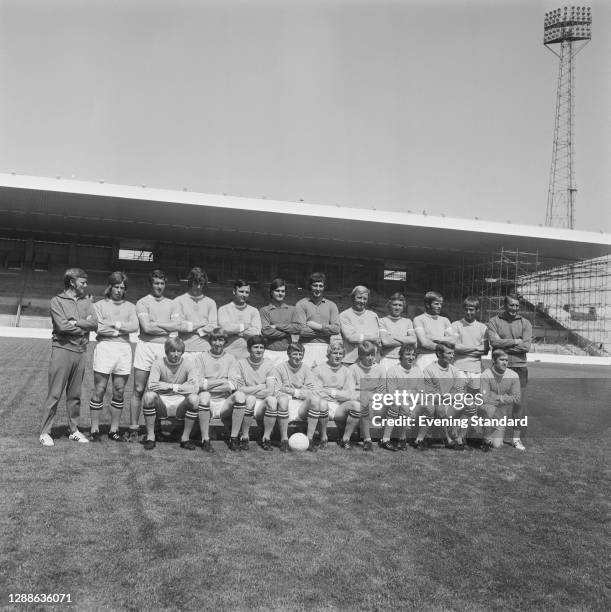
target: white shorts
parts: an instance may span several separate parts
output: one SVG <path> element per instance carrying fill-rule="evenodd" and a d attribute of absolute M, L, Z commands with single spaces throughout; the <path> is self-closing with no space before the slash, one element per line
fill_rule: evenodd
<path fill-rule="evenodd" d="M 289 417 L 289 422 L 300 420 L 307 418 L 307 415 L 302 409 L 305 400 L 291 398 L 288 405 Z"/>
<path fill-rule="evenodd" d="M 183 359 L 187 362 L 196 363 L 196 359 L 197 360 L 199 355 L 201 355 L 202 351 L 185 351 L 183 354 Z"/>
<path fill-rule="evenodd" d="M 216 399 L 212 397 L 210 401 L 210 406 L 211 418 L 220 419 L 224 416 L 229 412 L 229 405 L 228 398 L 220 398 Z"/>
<path fill-rule="evenodd" d="M 304 344 L 305 352 L 303 361 L 310 369 L 316 365 L 326 363 L 327 357 L 328 344 L 319 342 L 312 342 Z"/>
<path fill-rule="evenodd" d="M 383 357 L 380 361 L 380 363 L 384 368 L 387 372 L 393 367 L 398 364 L 399 364 L 400 360 L 397 358 Z"/>
<path fill-rule="evenodd" d="M 138 340 L 135 351 L 133 368 L 147 372 L 150 372 L 153 363 L 157 358 L 165 356 L 164 344 L 149 342 Z"/>
<path fill-rule="evenodd" d="M 264 357 L 270 360 L 274 365 L 274 366 L 278 365 L 283 362 L 288 360 L 288 356 L 286 351 L 274 351 L 267 349 L 265 349 Z"/>
<path fill-rule="evenodd" d="M 418 356 L 414 364 L 422 371 L 429 365 L 433 363 L 438 359 L 435 353 L 426 353 L 418 355 Z"/>
<path fill-rule="evenodd" d="M 481 385 L 481 372 L 472 372 L 461 370 L 462 375 L 463 375 L 467 382 L 467 386 L 473 390 L 479 390 Z"/>
<path fill-rule="evenodd" d="M 264 417 L 265 405 L 265 400 L 263 399 L 256 399 L 255 401 L 254 412 L 255 419 L 259 420 L 263 418 Z"/>
<path fill-rule="evenodd" d="M 124 376 L 129 376 L 132 364 L 132 348 L 130 343 L 103 341 L 96 344 L 93 359 L 93 371 L 105 374 L 114 374 Z"/>
<path fill-rule="evenodd" d="M 333 401 L 327 400 L 328 411 L 329 413 L 329 418 L 330 420 L 334 420 L 335 416 L 335 414 L 339 405 L 339 403 L 335 401 Z"/>
<path fill-rule="evenodd" d="M 166 414 L 163 418 L 176 418 L 177 408 L 186 400 L 185 396 L 178 394 L 159 394 L 158 396 L 166 410 Z"/>

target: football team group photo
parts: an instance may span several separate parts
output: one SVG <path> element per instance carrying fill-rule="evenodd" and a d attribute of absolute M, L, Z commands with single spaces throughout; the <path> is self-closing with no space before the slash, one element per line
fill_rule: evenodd
<path fill-rule="evenodd" d="M 101 442 L 100 417 L 107 409 L 110 426 L 105 437 L 114 442 L 142 442 L 145 450 L 154 450 L 161 433 L 161 420 L 173 420 L 172 433 L 182 449 L 215 452 L 210 436 L 211 417 L 226 422 L 229 451 L 248 451 L 252 424 L 261 424 L 260 447 L 272 452 L 272 435 L 277 430 L 280 452 L 289 451 L 289 424 L 298 421 L 305 425 L 308 452 L 328 449 L 328 420 L 338 429 L 337 444 L 341 450 L 354 450 L 356 441 L 363 451 L 373 451 L 371 424 L 384 425 L 377 445 L 388 452 L 431 449 L 430 424 L 438 425 L 445 449 L 473 450 L 470 436 L 479 440 L 478 448 L 486 452 L 502 446 L 505 421 L 512 425 L 509 441 L 516 450 L 524 451 L 520 425 L 526 430 L 527 355 L 532 341 L 532 324 L 519 314 L 520 302 L 516 293 L 505 296 L 503 310 L 485 324 L 478 320 L 480 299 L 468 295 L 463 302 L 464 317 L 454 322 L 442 315 L 443 295 L 429 290 L 423 297 L 424 312 L 410 321 L 405 296 L 397 292 L 388 297 L 386 315 L 380 317 L 368 308 L 369 288 L 357 284 L 350 293 L 351 306 L 340 313 L 336 304 L 325 296 L 326 274 L 314 271 L 307 280 L 309 294 L 294 305 L 286 303 L 287 282 L 277 277 L 269 284 L 269 304 L 258 310 L 248 304 L 250 284 L 242 279 L 234 281 L 232 302 L 219 306 L 205 293 L 208 280 L 205 270 L 196 266 L 187 274 L 187 291 L 172 300 L 164 296 L 167 275 L 157 268 L 149 274 L 150 293 L 133 303 L 127 299 L 128 276 L 119 270 L 108 275 L 104 298 L 94 303 L 87 291 L 87 273 L 78 267 L 65 270 L 63 291 L 51 299 L 50 309 L 53 326 L 48 396 L 44 404 L 40 440 L 42 447 L 54 446 L 52 427 L 61 397 L 65 391 L 69 440 L 79 443 Z M 94 386 L 89 403 L 90 427 L 87 434 L 79 429 L 82 386 L 90 333 L 97 333 L 92 365 Z M 377 399 L 388 393 L 419 395 L 420 401 L 407 404 L 398 400 L 381 413 Z M 484 415 L 485 427 L 469 428 L 469 417 Z M 131 382 L 134 390 L 126 407 L 125 389 Z M 130 341 L 130 334 L 139 334 L 134 352 Z M 191 440 L 195 423 L 200 427 L 197 441 Z M 482 358 L 490 355 L 490 365 L 484 369 Z M 142 416 L 146 433 L 140 435 Z M 111 398 L 105 407 L 107 387 Z M 472 399 L 465 406 L 465 393 Z"/>

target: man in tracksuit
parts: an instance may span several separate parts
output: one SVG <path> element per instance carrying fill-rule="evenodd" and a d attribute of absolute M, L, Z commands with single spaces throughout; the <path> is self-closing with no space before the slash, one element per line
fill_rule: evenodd
<path fill-rule="evenodd" d="M 85 295 L 87 286 L 87 275 L 81 268 L 69 268 L 64 274 L 64 291 L 51 299 L 50 308 L 53 327 L 52 340 L 52 350 L 48 375 L 48 393 L 44 406 L 40 437 L 40 444 L 44 446 L 55 446 L 50 434 L 53 422 L 62 393 L 66 390 L 66 404 L 68 416 L 69 439 L 81 443 L 89 443 L 88 437 L 78 430 L 78 421 L 80 414 L 80 398 L 90 332 L 97 330 L 97 320 L 90 299 Z"/>

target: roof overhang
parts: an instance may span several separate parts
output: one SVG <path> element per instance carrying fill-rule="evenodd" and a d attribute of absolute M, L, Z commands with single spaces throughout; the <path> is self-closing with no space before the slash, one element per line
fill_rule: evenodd
<path fill-rule="evenodd" d="M 50 240 L 77 236 L 81 241 L 143 241 L 288 252 L 402 262 L 445 264 L 481 261 L 501 248 L 539 254 L 545 267 L 606 255 L 611 252 L 611 234 L 434 216 L 422 214 L 267 200 L 48 178 L 0 174 L 0 230 L 5 236 L 46 235 Z"/>

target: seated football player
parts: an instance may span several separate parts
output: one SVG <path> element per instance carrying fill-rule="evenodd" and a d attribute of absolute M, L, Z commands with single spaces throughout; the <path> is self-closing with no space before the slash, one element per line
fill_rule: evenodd
<path fill-rule="evenodd" d="M 423 372 L 424 376 L 425 391 L 427 395 L 434 395 L 436 399 L 432 403 L 435 407 L 435 415 L 443 419 L 459 420 L 464 406 L 456 400 L 464 393 L 465 379 L 461 372 L 452 365 L 454 354 L 454 344 L 452 340 L 438 342 L 435 353 L 437 360 L 425 367 Z M 460 427 L 444 426 L 446 448 L 458 450 L 465 450 L 464 435 L 467 431 Z"/>
<path fill-rule="evenodd" d="M 402 396 L 406 396 L 407 401 L 403 400 L 397 404 L 389 406 L 387 412 L 387 419 L 392 420 L 402 420 L 410 418 L 415 419 L 416 424 L 419 416 L 426 413 L 425 405 L 420 400 L 420 393 L 424 391 L 423 373 L 415 364 L 417 353 L 414 344 L 403 344 L 399 350 L 399 361 L 387 371 L 386 390 L 390 395 L 398 393 Z M 382 438 L 379 444 L 382 448 L 389 450 L 397 449 L 403 451 L 407 450 L 407 423 L 392 427 L 392 423 L 385 426 Z M 425 448 L 423 441 L 426 433 L 422 432 L 416 439 L 416 448 Z M 393 429 L 398 435 L 398 443 L 396 447 L 390 448 Z M 428 416 L 433 416 L 431 412 Z"/>
<path fill-rule="evenodd" d="M 290 343 L 287 349 L 288 360 L 276 366 L 274 373 L 276 381 L 277 414 L 281 437 L 280 451 L 288 452 L 288 430 L 289 416 L 291 412 L 303 419 L 307 419 L 307 437 L 309 442 L 308 451 L 315 453 L 317 449 L 314 444 L 313 437 L 316 430 L 320 414 L 320 402 L 315 390 L 314 377 L 310 368 L 303 363 L 305 349 L 301 343 Z M 264 448 L 269 445 L 269 440 L 275 419 L 268 420 L 267 415 L 264 419 L 264 431 L 263 442 Z"/>
<path fill-rule="evenodd" d="M 239 360 L 230 374 L 239 392 L 245 394 L 245 410 L 241 428 L 240 449 L 245 451 L 249 449 L 249 431 L 254 416 L 258 414 L 265 414 L 272 403 L 275 411 L 277 402 L 274 396 L 275 379 L 273 362 L 264 357 L 265 349 L 265 339 L 260 335 L 248 337 L 247 346 L 249 354 L 247 358 Z"/>
<path fill-rule="evenodd" d="M 360 426 L 360 433 L 363 440 L 363 451 L 373 452 L 373 447 L 370 432 L 370 407 L 374 394 L 384 393 L 386 386 L 386 372 L 380 364 L 376 363 L 377 345 L 367 340 L 358 345 L 358 361 L 349 367 L 351 383 L 353 390 L 352 403 L 349 410 L 343 435 L 339 443 L 340 447 L 347 450 L 352 448 L 350 439 L 358 422 Z"/>
<path fill-rule="evenodd" d="M 185 360 L 183 356 L 185 349 L 184 343 L 179 337 L 169 337 L 164 344 L 165 356 L 157 358 L 153 361 L 148 379 L 147 388 L 143 396 L 143 411 L 147 433 L 144 443 L 145 450 L 152 450 L 156 447 L 155 434 L 155 423 L 157 418 L 161 419 L 170 418 L 193 423 L 197 417 L 198 409 L 198 391 L 199 385 L 196 367 L 191 360 Z"/>
<path fill-rule="evenodd" d="M 238 434 L 242 425 L 245 409 L 245 396 L 243 392 L 236 390 L 236 386 L 231 378 L 231 374 L 236 364 L 235 358 L 224 350 L 228 336 L 222 328 L 216 327 L 210 332 L 209 339 L 211 347 L 210 351 L 197 354 L 195 361 L 200 377 L 199 414 L 199 419 L 202 441 L 202 449 L 210 454 L 214 451 L 210 441 L 209 428 L 211 418 L 219 418 L 224 421 L 230 421 L 230 435 L 229 448 L 233 451 L 239 450 Z M 183 435 L 185 442 L 184 448 L 191 450 L 195 449 L 195 444 L 187 444 L 188 438 Z"/>
<path fill-rule="evenodd" d="M 399 364 L 399 352 L 402 346 L 409 345 L 415 348 L 417 341 L 412 322 L 410 319 L 403 316 L 407 306 L 406 298 L 400 293 L 394 293 L 389 299 L 387 304 L 388 316 L 384 317 L 380 319 L 380 333 L 382 346 L 381 353 L 381 362 L 386 371 Z"/>
<path fill-rule="evenodd" d="M 521 397 L 519 374 L 508 368 L 509 356 L 503 349 L 495 349 L 492 353 L 492 365 L 481 374 L 481 391 L 484 403 L 477 411 L 486 419 L 499 419 L 505 416 L 510 418 L 519 410 Z M 488 452 L 495 448 L 500 448 L 503 443 L 504 427 L 483 426 L 482 451 Z"/>
<path fill-rule="evenodd" d="M 345 422 L 351 405 L 353 392 L 351 386 L 351 377 L 348 369 L 342 362 L 345 354 L 343 342 L 339 339 L 331 341 L 327 348 L 327 362 L 316 365 L 313 369 L 317 394 L 320 399 L 320 415 L 319 419 L 320 433 L 319 449 L 325 449 L 328 444 L 327 426 L 329 418 L 341 422 Z"/>

